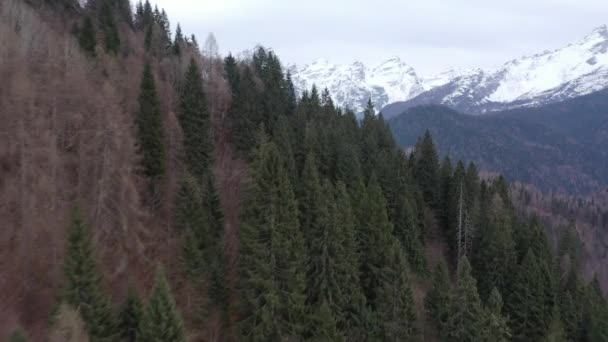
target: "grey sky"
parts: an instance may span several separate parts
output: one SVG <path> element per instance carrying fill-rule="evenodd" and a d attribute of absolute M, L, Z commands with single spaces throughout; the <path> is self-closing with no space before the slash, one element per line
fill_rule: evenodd
<path fill-rule="evenodd" d="M 357 59 L 367 64 L 374 64 L 395 55 L 412 66 L 421 74 L 438 72 L 449 67 L 494 67 L 519 56 L 556 48 L 583 37 L 595 27 L 608 22 L 608 3 L 604 0 L 335 0 L 311 0 L 301 1 L 279 0 L 156 0 L 159 6 L 166 9 L 173 25 L 179 21 L 185 33 L 195 33 L 202 43 L 209 32 L 214 32 L 222 52 L 239 52 L 260 44 L 274 49 L 284 63 L 306 64 L 319 58 L 325 58 L 334 63 L 349 63 Z"/>

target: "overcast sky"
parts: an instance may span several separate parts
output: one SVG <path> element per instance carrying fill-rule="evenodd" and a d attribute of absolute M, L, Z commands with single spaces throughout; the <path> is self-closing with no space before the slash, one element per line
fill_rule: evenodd
<path fill-rule="evenodd" d="M 334 63 L 350 63 L 356 60 L 372 65 L 396 55 L 423 75 L 441 71 L 449 67 L 495 67 L 519 56 L 556 48 L 582 38 L 594 28 L 608 22 L 608 1 L 602 0 L 347 0 L 151 0 L 167 11 L 173 25 L 179 21 L 185 33 L 195 33 L 202 44 L 209 32 L 215 33 L 222 54 L 230 51 L 237 53 L 259 44 L 272 48 L 285 64 L 295 63 L 299 65 L 309 63 L 319 58 L 325 58 Z"/>

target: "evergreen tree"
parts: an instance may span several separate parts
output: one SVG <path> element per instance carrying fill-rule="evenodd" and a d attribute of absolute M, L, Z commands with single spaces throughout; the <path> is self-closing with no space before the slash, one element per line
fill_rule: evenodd
<path fill-rule="evenodd" d="M 439 167 L 438 156 L 436 148 L 432 138 L 430 132 L 427 130 L 421 140 L 416 144 L 415 151 L 415 165 L 414 174 L 419 185 L 425 200 L 430 206 L 435 207 L 439 204 L 437 199 L 439 194 Z"/>
<path fill-rule="evenodd" d="M 602 292 L 597 277 L 594 277 L 592 281 L 586 287 L 583 300 L 584 304 L 582 315 L 582 334 L 581 339 L 588 342 L 597 341 L 608 341 L 608 304 Z"/>
<path fill-rule="evenodd" d="M 450 200 L 450 195 L 452 176 L 453 170 L 451 160 L 448 155 L 443 161 L 440 168 L 439 175 L 439 183 L 440 181 L 438 204 L 441 221 L 444 229 L 447 229 L 449 222 L 450 213 L 448 208 Z"/>
<path fill-rule="evenodd" d="M 338 317 L 338 326 L 343 333 L 344 331 L 348 341 L 357 340 L 362 340 L 365 335 L 366 327 L 372 324 L 365 322 L 367 316 L 365 312 L 365 298 L 362 292 L 359 280 L 359 260 L 355 216 L 352 209 L 351 200 L 344 183 L 338 182 L 336 186 L 336 195 L 335 199 L 337 232 L 335 245 L 340 248 L 336 256 L 337 267 L 336 282 L 339 295 L 336 295 L 335 302 L 340 309 Z"/>
<path fill-rule="evenodd" d="M 454 290 L 452 301 L 450 307 L 446 329 L 448 340 L 455 341 L 478 341 L 482 339 L 484 335 L 484 314 L 481 306 L 481 302 L 477 293 L 476 282 L 471 273 L 471 267 L 466 256 L 460 260 L 458 267 L 458 276 L 456 288 Z"/>
<path fill-rule="evenodd" d="M 175 35 L 173 43 L 173 53 L 178 56 L 180 56 L 182 47 L 185 41 L 184 38 L 181 28 L 180 24 L 178 22 L 176 29 Z"/>
<path fill-rule="evenodd" d="M 394 241 L 392 245 L 388 247 L 388 259 L 382 270 L 381 277 L 381 283 L 376 300 L 377 304 L 377 313 L 383 329 L 382 341 L 406 341 L 413 340 L 417 333 L 415 325 L 416 321 L 415 311 L 412 294 L 410 287 L 407 264 L 407 260 L 398 242 Z"/>
<path fill-rule="evenodd" d="M 286 94 L 286 101 L 287 99 L 286 108 L 286 115 L 291 117 L 295 111 L 297 104 L 297 100 L 295 88 L 292 79 L 291 75 L 288 70 L 285 77 L 284 87 Z"/>
<path fill-rule="evenodd" d="M 577 301 L 578 297 L 575 292 L 576 300 L 569 290 L 566 290 L 560 299 L 560 314 L 567 339 L 573 341 L 581 341 L 582 310 L 581 303 Z"/>
<path fill-rule="evenodd" d="M 103 2 L 101 6 L 99 20 L 100 25 L 104 35 L 104 44 L 106 52 L 116 54 L 120 47 L 120 37 L 119 32 L 114 19 L 114 14 L 111 5 L 107 2 Z"/>
<path fill-rule="evenodd" d="M 116 324 L 109 301 L 103 292 L 101 273 L 96 265 L 90 230 L 79 211 L 75 210 L 68 233 L 66 255 L 64 267 L 64 272 L 66 280 L 63 291 L 63 299 L 66 303 L 80 311 L 92 342 L 99 341 L 113 341 L 116 336 Z"/>
<path fill-rule="evenodd" d="M 186 341 L 183 323 L 176 307 L 170 288 L 163 271 L 159 268 L 156 272 L 154 290 L 145 311 L 141 325 L 141 340 L 153 342 L 177 342 Z"/>
<path fill-rule="evenodd" d="M 542 280 L 542 265 L 530 248 L 521 264 L 515 272 L 512 287 L 511 294 L 508 299 L 507 306 L 510 319 L 510 325 L 514 341 L 526 341 L 537 340 L 541 338 L 545 335 L 551 315 L 546 316 L 546 304 L 544 284 Z"/>
<path fill-rule="evenodd" d="M 410 203 L 405 194 L 404 193 L 399 201 L 401 204 L 396 214 L 396 218 L 394 220 L 394 228 L 395 234 L 404 248 L 410 264 L 413 269 L 418 272 L 422 272 L 426 266 L 426 262 L 423 254 L 422 239 L 421 235 L 419 231 L 414 211 L 411 206 Z"/>
<path fill-rule="evenodd" d="M 213 148 L 210 127 L 210 116 L 207 107 L 206 98 L 203 89 L 201 73 L 194 59 L 191 59 L 183 81 L 181 86 L 179 110 L 179 118 L 183 133 L 184 154 L 186 165 L 192 174 L 202 185 L 205 176 L 210 172 L 212 160 L 212 154 Z"/>
<path fill-rule="evenodd" d="M 451 293 L 447 268 L 444 263 L 439 263 L 434 270 L 432 278 L 432 285 L 430 290 L 425 297 L 424 303 L 426 314 L 435 325 L 441 336 L 447 336 L 447 326 L 451 301 Z"/>
<path fill-rule="evenodd" d="M 485 325 L 484 340 L 486 341 L 505 342 L 510 341 L 511 333 L 506 320 L 502 313 L 503 301 L 498 289 L 494 287 L 491 292 L 487 302 L 486 309 L 487 312 L 485 318 L 486 322 Z"/>
<path fill-rule="evenodd" d="M 260 133 L 258 139 L 259 143 L 254 155 L 250 187 L 247 195 L 240 235 L 241 241 L 241 267 L 242 287 L 241 297 L 244 307 L 241 328 L 242 339 L 252 341 L 282 340 L 287 339 L 300 340 L 306 323 L 305 311 L 306 261 L 305 243 L 299 227 L 297 205 L 283 162 L 274 143 L 268 142 L 265 133 Z"/>
<path fill-rule="evenodd" d="M 312 334 L 310 340 L 315 341 L 343 341 L 344 337 L 337 327 L 337 322 L 331 309 L 327 301 L 323 300 L 316 310 L 313 314 Z"/>
<path fill-rule="evenodd" d="M 90 16 L 85 16 L 82 28 L 78 31 L 78 37 L 79 43 L 82 49 L 90 56 L 96 56 L 96 34 L 93 22 Z"/>
<path fill-rule="evenodd" d="M 491 210 L 491 218 L 486 227 L 480 231 L 480 238 L 474 254 L 475 271 L 478 281 L 478 287 L 479 293 L 482 298 L 487 298 L 494 287 L 506 294 L 512 274 L 516 266 L 517 258 L 513 236 L 510 216 L 504 207 L 500 196 L 495 196 Z"/>
<path fill-rule="evenodd" d="M 543 338 L 541 342 L 564 342 L 568 341 L 560 318 L 560 314 L 557 306 L 554 306 L 553 311 L 552 317 L 547 332 Z"/>
<path fill-rule="evenodd" d="M 143 2 L 140 0 L 136 3 L 135 9 L 134 24 L 135 29 L 140 30 L 144 28 L 144 7 Z"/>
<path fill-rule="evenodd" d="M 254 76 L 253 72 L 250 67 L 245 67 L 238 83 L 238 88 L 233 90 L 233 102 L 229 114 L 233 141 L 237 149 L 241 152 L 248 154 L 255 145 L 255 133 L 258 126 L 261 122 L 261 110 L 259 102 L 259 93 Z"/>
<path fill-rule="evenodd" d="M 239 88 L 240 76 L 239 68 L 236 60 L 232 54 L 228 54 L 228 55 L 224 60 L 224 71 L 225 77 L 230 87 L 233 98 L 237 93 Z"/>
<path fill-rule="evenodd" d="M 361 217 L 360 236 L 359 240 L 361 244 L 360 248 L 361 262 L 361 281 L 364 293 L 367 299 L 368 303 L 372 308 L 376 308 L 376 296 L 381 284 L 381 277 L 382 269 L 387 262 L 387 252 L 386 247 L 390 245 L 393 239 L 392 232 L 393 227 L 388 219 L 386 208 L 386 203 L 381 189 L 375 177 L 372 177 L 367 188 L 367 195 L 365 198 L 364 210 Z"/>
<path fill-rule="evenodd" d="M 144 311 L 141 301 L 133 288 L 129 288 L 127 297 L 121 309 L 120 316 L 119 327 L 120 335 L 123 341 L 128 342 L 136 342 L 140 336 L 141 330 L 141 323 Z"/>
<path fill-rule="evenodd" d="M 145 63 L 140 89 L 139 102 L 139 109 L 136 115 L 138 150 L 141 156 L 141 165 L 145 176 L 152 180 L 159 180 L 165 175 L 165 147 L 163 141 L 163 133 L 162 118 L 159 99 L 157 94 L 151 67 L 149 63 Z"/>

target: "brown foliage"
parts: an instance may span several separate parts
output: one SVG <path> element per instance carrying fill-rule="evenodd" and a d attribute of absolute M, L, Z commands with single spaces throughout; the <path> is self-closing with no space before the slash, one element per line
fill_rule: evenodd
<path fill-rule="evenodd" d="M 604 290 L 608 292 L 608 256 L 605 252 L 608 248 L 608 192 L 600 192 L 586 196 L 574 196 L 555 193 L 544 193 L 535 187 L 527 184 L 515 183 L 511 189 L 511 196 L 517 209 L 524 214 L 537 216 L 548 228 L 547 232 L 555 247 L 567 226 L 574 224 L 584 247 L 584 276 L 589 280 L 596 274 Z"/>

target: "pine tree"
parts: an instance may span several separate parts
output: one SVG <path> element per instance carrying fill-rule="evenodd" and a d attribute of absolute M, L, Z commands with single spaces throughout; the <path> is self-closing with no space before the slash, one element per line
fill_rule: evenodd
<path fill-rule="evenodd" d="M 388 248 L 388 259 L 381 272 L 381 282 L 376 301 L 377 313 L 383 329 L 382 341 L 406 341 L 413 340 L 417 333 L 415 325 L 416 319 L 414 304 L 410 285 L 406 258 L 399 243 L 395 240 Z"/>
<path fill-rule="evenodd" d="M 198 181 L 202 185 L 205 176 L 210 172 L 212 160 L 212 154 L 213 148 L 210 127 L 210 117 L 203 88 L 201 74 L 195 60 L 191 59 L 183 81 L 181 86 L 179 110 L 179 118 L 183 133 L 183 139 L 185 163 L 191 173 Z"/>
<path fill-rule="evenodd" d="M 74 211 L 68 234 L 64 271 L 66 281 L 63 291 L 63 299 L 66 303 L 80 311 L 92 342 L 101 341 L 112 341 L 116 336 L 116 323 L 109 301 L 103 293 L 101 273 L 96 265 L 93 246 L 89 229 L 78 209 Z"/>
<path fill-rule="evenodd" d="M 176 28 L 175 37 L 173 43 L 173 53 L 178 56 L 180 56 L 182 47 L 185 41 L 184 38 L 181 28 L 180 24 L 178 23 Z"/>
<path fill-rule="evenodd" d="M 485 327 L 484 338 L 485 341 L 505 342 L 510 341 L 511 333 L 506 320 L 502 313 L 503 301 L 498 289 L 494 287 L 491 292 L 486 305 Z"/>
<path fill-rule="evenodd" d="M 455 341 L 478 341 L 482 339 L 484 334 L 484 321 L 483 311 L 476 287 L 476 282 L 471 273 L 471 267 L 466 256 L 459 261 L 458 270 L 458 277 L 456 287 L 454 290 L 452 301 L 450 307 L 446 329 L 448 340 Z"/>
<path fill-rule="evenodd" d="M 369 98 L 367 104 L 367 105 L 364 111 L 363 118 L 361 125 L 361 139 L 360 143 L 361 155 L 361 166 L 363 175 L 367 180 L 372 174 L 374 169 L 377 165 L 377 159 L 380 151 L 377 130 L 377 118 L 373 104 Z"/>
<path fill-rule="evenodd" d="M 560 299 L 560 314 L 567 339 L 573 341 L 581 341 L 581 329 L 583 309 L 581 304 L 578 300 L 579 298 L 575 292 L 576 300 L 569 290 L 567 289 Z"/>
<path fill-rule="evenodd" d="M 124 342 L 137 342 L 141 333 L 141 324 L 144 312 L 142 304 L 134 289 L 130 287 L 128 293 L 127 297 L 121 309 L 119 325 L 120 336 Z"/>
<path fill-rule="evenodd" d="M 443 226 L 444 230 L 447 230 L 449 222 L 449 210 L 448 208 L 450 200 L 450 193 L 452 177 L 453 170 L 450 158 L 447 156 L 443 161 L 440 168 L 439 175 L 440 186 L 439 187 L 439 192 L 438 205 L 440 214 L 441 222 Z"/>
<path fill-rule="evenodd" d="M 314 313 L 313 314 L 312 322 L 313 320 L 311 338 L 308 340 L 315 341 L 344 341 L 344 337 L 337 327 L 337 322 L 331 309 L 327 301 L 323 300 Z"/>
<path fill-rule="evenodd" d="M 337 240 L 335 244 L 341 248 L 339 255 L 336 259 L 337 265 L 337 270 L 336 281 L 337 287 L 340 291 L 340 295 L 335 298 L 336 305 L 340 308 L 340 315 L 338 315 L 338 326 L 346 335 L 348 341 L 361 340 L 365 336 L 366 326 L 372 325 L 364 321 L 367 317 L 365 311 L 365 298 L 362 292 L 359 280 L 359 260 L 355 216 L 352 209 L 351 200 L 344 183 L 338 182 L 336 186 L 336 196 L 335 200 L 336 208 Z"/>
<path fill-rule="evenodd" d="M 416 159 L 414 174 L 422 192 L 425 200 L 430 206 L 435 207 L 439 204 L 438 200 L 439 190 L 439 167 L 438 156 L 436 148 L 432 138 L 430 132 L 427 130 L 421 140 L 416 145 L 415 152 L 415 161 Z"/>
<path fill-rule="evenodd" d="M 545 285 L 542 280 L 542 265 L 530 248 L 521 264 L 515 272 L 512 287 L 511 294 L 508 299 L 507 306 L 510 321 L 509 321 L 514 341 L 526 341 L 537 340 L 541 338 L 545 335 L 551 317 L 546 315 Z"/>
<path fill-rule="evenodd" d="M 479 293 L 482 298 L 487 298 L 494 287 L 506 294 L 508 286 L 517 262 L 517 258 L 513 236 L 510 214 L 505 209 L 499 196 L 496 195 L 492 202 L 491 217 L 485 228 L 480 231 L 480 235 L 479 242 L 474 254 L 475 274 L 478 280 L 478 287 Z"/>
<path fill-rule="evenodd" d="M 81 47 L 88 55 L 94 57 L 96 54 L 96 34 L 93 22 L 90 16 L 86 16 L 84 19 L 83 26 L 78 33 L 78 40 Z"/>
<path fill-rule="evenodd" d="M 156 273 L 153 293 L 145 310 L 141 324 L 141 340 L 153 342 L 177 342 L 186 341 L 183 323 L 176 307 L 170 288 L 163 271 L 160 267 Z"/>
<path fill-rule="evenodd" d="M 261 110 L 259 102 L 259 92 L 255 81 L 253 72 L 250 67 L 245 67 L 238 83 L 238 88 L 233 90 L 233 102 L 229 114 L 233 141 L 237 149 L 241 152 L 248 154 L 255 145 L 255 133 L 258 126 L 261 122 Z"/>
<path fill-rule="evenodd" d="M 144 29 L 144 7 L 143 2 L 140 0 L 136 3 L 135 9 L 134 24 L 135 29 L 140 30 Z"/>
<path fill-rule="evenodd" d="M 372 308 L 376 308 L 376 298 L 377 292 L 381 284 L 381 277 L 382 269 L 387 262 L 387 253 L 386 246 L 390 246 L 393 237 L 392 232 L 393 227 L 388 219 L 386 208 L 386 203 L 381 189 L 375 177 L 372 177 L 367 188 L 367 195 L 365 198 L 364 210 L 361 217 L 360 235 L 359 240 L 361 244 L 360 248 L 361 262 L 361 281 L 364 293 L 367 299 L 368 303 Z"/>
<path fill-rule="evenodd" d="M 560 316 L 559 310 L 557 306 L 554 306 L 552 316 L 547 332 L 543 338 L 541 342 L 564 342 L 568 341 L 561 321 Z"/>
<path fill-rule="evenodd" d="M 447 336 L 447 325 L 449 316 L 449 312 L 451 304 L 451 293 L 447 268 L 444 263 L 439 263 L 436 267 L 433 273 L 431 290 L 427 294 L 424 301 L 425 310 L 427 315 L 435 325 L 441 336 Z"/>
<path fill-rule="evenodd" d="M 104 44 L 106 52 L 116 54 L 120 47 L 120 37 L 118 29 L 115 22 L 112 8 L 108 2 L 103 2 L 101 6 L 100 12 L 99 22 L 104 35 Z"/>
<path fill-rule="evenodd" d="M 286 115 L 291 117 L 294 113 L 297 105 L 297 100 L 295 88 L 292 79 L 291 75 L 288 70 L 285 77 L 284 87 L 286 94 L 287 98 L 286 109 Z"/>
<path fill-rule="evenodd" d="M 597 277 L 594 277 L 592 281 L 586 287 L 583 299 L 584 303 L 582 315 L 582 334 L 581 339 L 588 342 L 597 341 L 608 341 L 608 303 L 603 294 Z"/>
<path fill-rule="evenodd" d="M 404 248 L 410 264 L 413 269 L 418 272 L 423 272 L 426 266 L 426 261 L 423 254 L 422 239 L 421 235 L 419 231 L 415 214 L 406 195 L 404 193 L 398 201 L 401 204 L 394 220 L 394 232 Z"/>
<path fill-rule="evenodd" d="M 259 143 L 254 155 L 250 187 L 248 191 L 240 234 L 241 242 L 241 264 L 243 319 L 240 324 L 242 340 L 261 341 L 291 339 L 300 340 L 306 323 L 305 314 L 306 259 L 305 243 L 299 228 L 297 204 L 281 157 L 274 143 L 268 142 L 266 135 L 260 132 L 258 139 Z"/>
<path fill-rule="evenodd" d="M 240 74 L 237 62 L 232 54 L 228 54 L 224 60 L 224 71 L 225 77 L 230 87 L 233 98 L 237 93 L 239 88 L 240 78 Z"/>
<path fill-rule="evenodd" d="M 141 165 L 143 169 L 143 174 L 152 180 L 159 180 L 165 175 L 165 147 L 163 141 L 163 132 L 162 119 L 159 99 L 157 94 L 151 67 L 149 63 L 146 63 L 143 70 L 139 99 L 139 109 L 136 115 L 138 146 L 138 150 L 141 156 Z"/>

